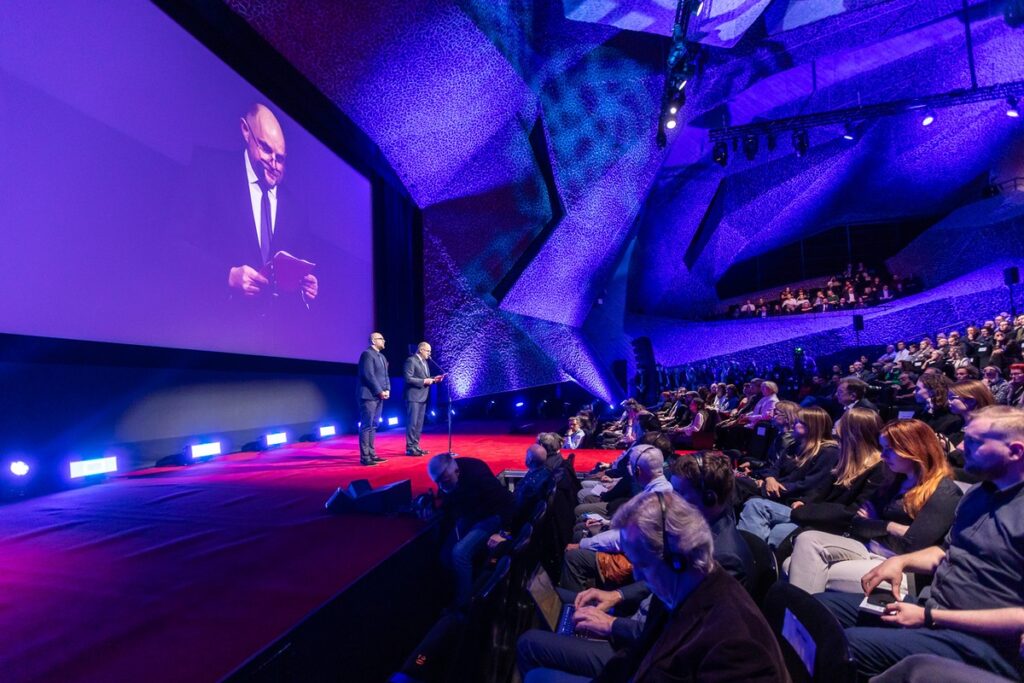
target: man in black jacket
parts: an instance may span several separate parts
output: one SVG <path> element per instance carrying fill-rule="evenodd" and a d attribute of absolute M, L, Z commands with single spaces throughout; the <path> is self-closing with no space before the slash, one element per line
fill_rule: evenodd
<path fill-rule="evenodd" d="M 444 528 L 448 530 L 441 560 L 451 568 L 455 576 L 456 600 L 461 604 L 468 600 L 472 592 L 474 561 L 486 550 L 488 538 L 500 529 L 510 526 L 515 514 L 515 502 L 511 493 L 501 485 L 486 463 L 478 459 L 466 457 L 455 459 L 448 453 L 441 453 L 428 461 L 428 473 L 440 490 L 441 510 L 444 515 Z"/>

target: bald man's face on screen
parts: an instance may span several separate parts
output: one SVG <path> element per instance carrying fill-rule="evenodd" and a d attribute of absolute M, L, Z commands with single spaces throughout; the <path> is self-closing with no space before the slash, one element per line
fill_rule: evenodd
<path fill-rule="evenodd" d="M 255 111 L 246 114 L 241 121 L 241 131 L 253 169 L 261 181 L 269 187 L 276 187 L 283 179 L 285 167 L 286 150 L 283 132 L 277 119 L 269 109 L 262 105 L 257 105 Z"/>

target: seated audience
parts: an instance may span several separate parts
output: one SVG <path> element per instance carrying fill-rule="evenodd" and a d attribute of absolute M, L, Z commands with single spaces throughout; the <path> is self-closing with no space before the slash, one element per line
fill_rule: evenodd
<path fill-rule="evenodd" d="M 596 676 L 615 653 L 635 644 L 643 631 L 651 601 L 651 589 L 642 581 L 635 581 L 615 590 L 587 589 L 578 593 L 558 589 L 564 601 L 575 603 L 574 621 L 577 629 L 589 635 L 591 639 L 571 638 L 539 629 L 530 630 L 521 636 L 517 644 L 517 659 L 520 673 L 524 675 L 535 668 L 543 668 L 567 674 L 589 677 Z M 752 574 L 753 561 L 748 548 L 736 530 L 730 503 L 733 484 L 733 475 L 730 460 L 721 453 L 707 451 L 699 454 L 703 459 L 703 474 L 696 455 L 682 456 L 673 466 L 672 484 L 677 493 L 697 508 L 710 526 L 713 542 L 713 557 L 721 568 L 742 583 Z"/>
<path fill-rule="evenodd" d="M 1010 387 L 1004 405 L 1008 405 L 1019 408 L 1024 408 L 1024 363 L 1011 365 L 1009 370 L 1010 380 Z"/>
<path fill-rule="evenodd" d="M 503 528 L 510 528 L 515 514 L 515 504 L 512 494 L 500 483 L 486 463 L 479 459 L 467 457 L 454 458 L 447 452 L 432 457 L 428 463 L 428 475 L 438 487 L 446 539 L 442 551 L 442 562 L 454 572 L 456 600 L 461 604 L 468 600 L 472 592 L 474 564 L 486 550 L 489 538 Z"/>
<path fill-rule="evenodd" d="M 563 447 L 568 450 L 574 450 L 582 447 L 586 434 L 582 429 L 579 417 L 574 416 L 569 418 L 568 423 L 568 429 L 564 439 Z"/>
<path fill-rule="evenodd" d="M 769 473 L 776 472 L 781 460 L 792 456 L 796 441 L 792 430 L 798 418 L 800 406 L 794 402 L 781 400 L 775 404 L 771 420 L 776 432 L 765 453 L 765 460 L 757 461 L 742 457 L 738 458 L 740 471 L 749 477 L 759 478 L 763 479 Z"/>
<path fill-rule="evenodd" d="M 819 597 L 845 628 L 847 641 L 861 676 L 877 675 L 912 654 L 932 654 L 969 664 L 1004 677 L 1017 678 L 1020 649 L 1019 609 L 1024 605 L 1024 487 L 1024 410 L 992 405 L 977 412 L 965 428 L 966 469 L 983 480 L 963 497 L 943 548 L 937 545 L 889 558 L 864 575 L 861 580 L 862 594 L 826 593 Z M 894 593 L 905 572 L 934 575 L 927 601 L 911 600 L 890 603 L 881 619 L 872 620 L 857 609 L 863 595 L 888 582 Z M 992 618 L 996 611 L 1012 610 L 1009 619 Z"/>
<path fill-rule="evenodd" d="M 919 398 L 923 398 L 927 409 L 920 415 L 920 419 L 933 429 L 936 433 L 947 437 L 962 430 L 964 421 L 962 417 L 952 412 L 949 407 L 948 396 L 952 381 L 943 374 L 932 372 L 925 372 L 919 379 L 917 385 Z"/>
<path fill-rule="evenodd" d="M 869 385 L 859 378 L 851 377 L 847 377 L 840 381 L 836 390 L 836 400 L 842 407 L 844 411 L 854 407 L 866 408 L 877 412 L 879 408 L 866 398 L 866 395 Z"/>
<path fill-rule="evenodd" d="M 739 525 L 740 529 L 753 533 L 775 548 L 800 526 L 845 530 L 861 505 L 890 479 L 890 474 L 880 457 L 879 437 L 882 423 L 878 413 L 864 408 L 852 408 L 836 423 L 840 449 L 838 462 L 831 474 L 834 481 L 828 489 L 812 491 L 785 504 L 761 498 L 750 499 L 744 506 Z"/>
<path fill-rule="evenodd" d="M 766 468 L 764 478 L 741 478 L 737 483 L 748 490 L 753 488 L 756 495 L 787 504 L 813 492 L 824 490 L 831 485 L 831 472 L 835 468 L 839 455 L 838 445 L 831 438 L 832 420 L 821 407 L 800 408 L 793 432 L 796 442 L 793 456 L 779 461 L 778 468 Z"/>
<path fill-rule="evenodd" d="M 1002 376 L 1000 368 L 990 365 L 983 368 L 982 372 L 983 380 L 986 384 L 994 397 L 997 404 L 1007 405 L 1011 387 L 1009 382 L 1006 381 Z"/>
<path fill-rule="evenodd" d="M 961 492 L 952 478 L 952 473 L 937 437 L 922 421 L 912 419 L 892 421 L 883 428 L 880 438 L 882 460 L 896 476 L 860 507 L 843 535 L 818 531 L 806 531 L 796 536 L 793 552 L 786 567 L 790 583 L 812 594 L 827 590 L 853 592 L 859 590 L 859 578 L 873 566 L 896 554 L 914 551 L 940 542 L 951 524 Z"/>
<path fill-rule="evenodd" d="M 489 537 L 488 546 L 492 549 L 501 543 L 512 538 L 521 526 L 530 520 L 538 501 L 546 499 L 553 482 L 553 474 L 545 465 L 547 458 L 547 451 L 538 442 L 527 447 L 525 459 L 527 472 L 515 488 L 514 496 L 515 504 L 515 511 L 510 525 Z"/>

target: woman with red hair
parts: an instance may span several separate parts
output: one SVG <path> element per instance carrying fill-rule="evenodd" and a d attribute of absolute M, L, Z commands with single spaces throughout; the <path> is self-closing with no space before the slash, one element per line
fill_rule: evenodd
<path fill-rule="evenodd" d="M 808 531 L 797 536 L 792 555 L 786 566 L 790 583 L 812 593 L 825 591 L 860 592 L 862 575 L 887 558 L 939 544 L 952 524 L 956 507 L 962 494 L 955 482 L 944 451 L 934 431 L 925 423 L 915 419 L 892 421 L 883 428 L 880 438 L 882 460 L 896 476 L 890 485 L 884 487 L 860 507 L 846 535 L 838 535 L 816 531 Z"/>

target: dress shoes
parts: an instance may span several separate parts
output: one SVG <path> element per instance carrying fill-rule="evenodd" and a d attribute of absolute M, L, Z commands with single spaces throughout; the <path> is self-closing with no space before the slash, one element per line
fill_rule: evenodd
<path fill-rule="evenodd" d="M 361 459 L 360 461 L 360 465 L 365 466 L 374 466 L 378 464 L 378 462 L 374 459 L 367 460 L 363 460 Z"/>
<path fill-rule="evenodd" d="M 387 459 L 376 456 L 372 456 L 374 457 L 372 459 L 375 464 L 383 463 L 387 462 Z"/>
<path fill-rule="evenodd" d="M 428 455 L 429 453 L 429 451 L 423 449 L 419 449 L 418 454 L 421 456 Z"/>
<path fill-rule="evenodd" d="M 424 453 L 422 451 L 416 450 L 407 450 L 406 453 L 407 456 L 418 457 L 423 455 Z"/>

